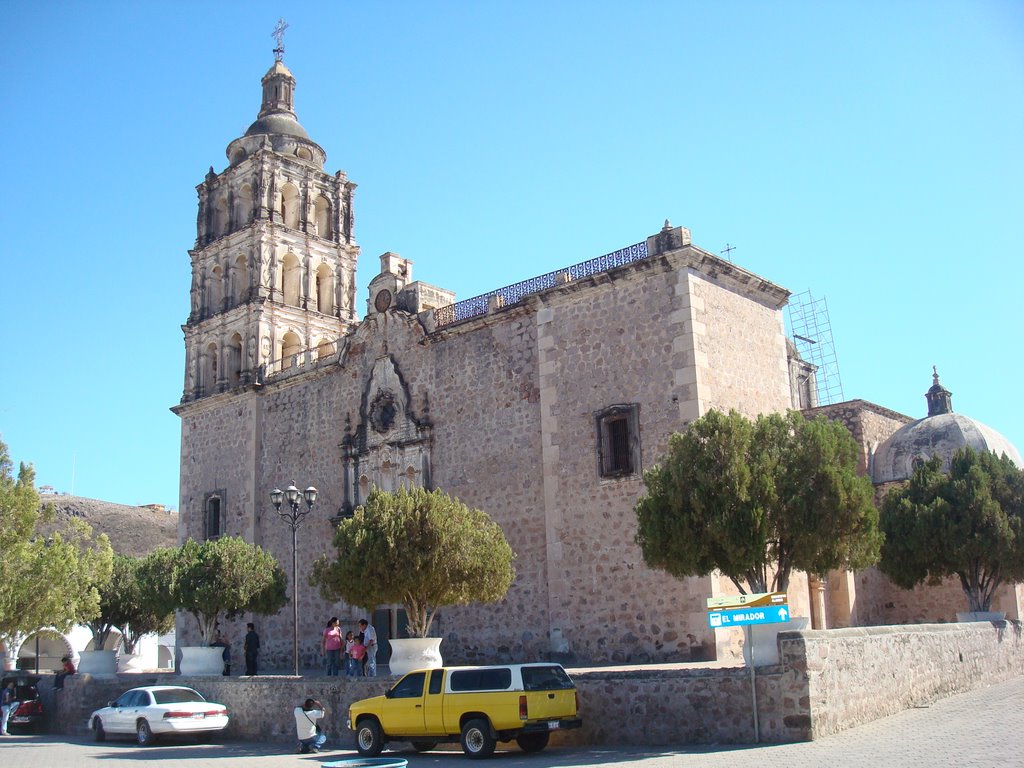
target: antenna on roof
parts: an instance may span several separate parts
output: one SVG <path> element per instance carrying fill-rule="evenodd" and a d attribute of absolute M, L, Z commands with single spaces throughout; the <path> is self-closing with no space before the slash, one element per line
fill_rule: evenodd
<path fill-rule="evenodd" d="M 276 46 L 273 51 L 275 57 L 275 61 L 282 61 L 285 49 L 283 42 L 284 32 L 289 26 L 282 17 L 278 21 L 272 34 L 276 41 Z"/>

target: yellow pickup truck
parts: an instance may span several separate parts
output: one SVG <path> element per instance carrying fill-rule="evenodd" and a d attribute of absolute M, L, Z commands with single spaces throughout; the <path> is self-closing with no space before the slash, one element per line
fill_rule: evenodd
<path fill-rule="evenodd" d="M 388 741 L 409 741 L 417 751 L 429 751 L 442 742 L 460 742 L 464 753 L 471 758 L 483 758 L 492 755 L 497 742 L 516 741 L 523 751 L 536 752 L 547 746 L 551 731 L 581 727 L 582 721 L 577 717 L 578 699 L 574 682 L 559 664 L 534 663 L 471 667 L 449 667 L 411 672 L 403 677 L 384 695 L 357 701 L 350 706 L 347 726 L 356 733 L 357 750 L 364 756 L 377 756 Z"/>

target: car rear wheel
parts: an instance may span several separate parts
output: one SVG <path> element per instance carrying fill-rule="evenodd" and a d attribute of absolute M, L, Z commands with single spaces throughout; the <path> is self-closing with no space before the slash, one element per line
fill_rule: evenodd
<path fill-rule="evenodd" d="M 356 734 L 356 743 L 358 752 L 364 756 L 373 757 L 379 755 L 383 748 L 384 742 L 382 730 L 378 722 L 374 719 L 365 719 L 358 724 Z"/>
<path fill-rule="evenodd" d="M 99 717 L 95 717 L 93 722 L 94 738 L 95 742 L 104 742 L 106 739 L 106 734 L 102 722 Z"/>
<path fill-rule="evenodd" d="M 516 739 L 517 744 L 525 752 L 537 752 L 542 750 L 548 745 L 549 739 L 549 732 L 532 732 L 520 734 Z"/>
<path fill-rule="evenodd" d="M 484 719 L 474 719 L 466 722 L 461 733 L 461 745 L 464 753 L 470 758 L 476 759 L 489 757 L 494 751 L 496 744 L 496 740 L 491 734 L 488 722 Z"/>
<path fill-rule="evenodd" d="M 427 752 L 437 748 L 437 742 L 431 741 L 411 741 L 413 747 L 416 752 Z"/>
<path fill-rule="evenodd" d="M 143 719 L 138 721 L 137 726 L 137 743 L 141 746 L 149 746 L 155 743 L 156 739 L 147 721 Z"/>

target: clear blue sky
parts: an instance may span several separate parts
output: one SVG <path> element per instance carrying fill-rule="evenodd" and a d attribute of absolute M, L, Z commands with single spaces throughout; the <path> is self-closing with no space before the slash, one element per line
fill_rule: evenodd
<path fill-rule="evenodd" d="M 260 78 L 272 63 L 272 28 L 282 12 L 288 21 L 285 62 L 296 76 L 298 119 L 328 154 L 327 170 L 344 169 L 356 183 L 356 236 L 362 248 L 358 295 L 361 314 L 379 254 L 389 249 L 415 261 L 413 277 L 454 290 L 465 298 L 639 241 L 659 230 L 665 218 L 691 229 L 695 243 L 715 253 L 733 244 L 732 260 L 797 293 L 809 289 L 827 299 L 845 396 L 866 399 L 919 418 L 935 363 L 958 411 L 992 426 L 1024 450 L 1024 364 L 1021 359 L 1024 191 L 1024 3 L 1016 2 L 468 2 L 170 2 L 96 3 L 14 0 L 5 6 L 5 72 L 0 144 L 7 157 L 2 197 L 4 361 L 0 378 L 0 431 L 15 460 L 35 463 L 40 485 L 121 503 L 178 505 L 180 421 L 170 411 L 184 387 L 182 325 L 189 313 L 190 247 L 195 243 L 196 186 L 210 167 L 225 168 L 224 148 L 254 120 L 260 104 Z"/>

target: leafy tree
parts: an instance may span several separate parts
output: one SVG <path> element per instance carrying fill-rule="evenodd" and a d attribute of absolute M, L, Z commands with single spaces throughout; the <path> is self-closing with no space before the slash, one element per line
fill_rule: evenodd
<path fill-rule="evenodd" d="M 140 580 L 141 559 L 116 553 L 113 558 L 113 569 L 109 581 L 99 587 L 100 597 L 100 615 L 87 623 L 94 635 L 94 643 L 97 649 L 103 648 L 111 630 L 116 629 L 121 632 L 126 654 L 134 653 L 138 642 L 145 634 L 166 632 L 173 628 L 174 612 L 165 606 L 161 608 L 158 601 L 147 599 L 147 586 Z M 165 587 L 160 584 L 150 585 L 148 594 L 155 594 Z"/>
<path fill-rule="evenodd" d="M 333 561 L 324 556 L 314 562 L 309 583 L 320 588 L 323 599 L 343 601 L 370 610 L 382 604 L 401 603 L 407 612 L 409 635 L 426 638 L 439 607 L 498 601 L 505 596 L 516 574 L 512 562 L 515 556 L 500 527 L 484 512 L 467 506 L 439 490 L 401 488 L 393 493 L 374 489 L 363 506 L 336 528 L 334 543 L 339 555 Z"/>
<path fill-rule="evenodd" d="M 6 445 L 0 440 L 0 575 L 0 641 L 12 652 L 28 634 L 42 627 L 49 627 L 64 633 L 74 625 L 88 621 L 99 614 L 99 595 L 96 585 L 109 580 L 112 564 L 112 552 L 105 534 L 92 539 L 91 529 L 83 520 L 71 519 L 59 529 L 47 535 L 41 529 L 53 519 L 52 509 L 40 509 L 40 498 L 34 487 L 34 471 L 30 465 L 21 463 L 17 478 L 13 476 L 12 465 Z"/>
<path fill-rule="evenodd" d="M 811 422 L 798 413 L 762 415 L 753 422 L 733 410 L 727 414 L 713 410 L 691 424 L 685 432 L 671 435 L 668 452 L 660 464 L 644 473 L 646 493 L 635 506 L 639 526 L 636 540 L 647 564 L 678 577 L 705 576 L 717 569 L 732 580 L 740 592 L 786 591 L 793 568 L 821 575 L 834 568 L 862 568 L 877 562 L 881 540 L 870 480 L 857 474 L 857 444 L 843 425 L 820 417 Z"/>
<path fill-rule="evenodd" d="M 881 525 L 886 537 L 879 568 L 898 586 L 911 588 L 920 583 L 938 584 L 945 577 L 958 576 L 971 611 L 989 611 L 994 594 L 1002 582 L 1024 582 L 1024 473 L 1006 457 L 964 448 L 952 457 L 948 473 L 943 472 L 941 458 L 935 457 L 917 465 L 910 480 L 886 493 L 882 506 Z"/>
<path fill-rule="evenodd" d="M 139 567 L 138 572 L 143 589 L 143 603 L 158 616 L 169 610 L 183 610 L 191 614 L 199 624 L 203 645 L 209 645 L 215 638 L 216 626 L 222 613 L 229 619 L 245 613 L 274 614 L 287 603 L 286 588 L 287 579 L 276 559 L 257 545 L 250 544 L 237 537 L 224 536 L 217 539 L 200 542 L 190 539 L 177 548 L 162 548 L 150 554 Z"/>

